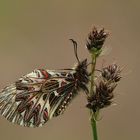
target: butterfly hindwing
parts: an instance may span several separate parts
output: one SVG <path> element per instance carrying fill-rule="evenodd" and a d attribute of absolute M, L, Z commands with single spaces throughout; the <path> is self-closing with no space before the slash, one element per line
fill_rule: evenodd
<path fill-rule="evenodd" d="M 72 73 L 68 72 L 58 72 L 49 70 L 37 69 L 39 70 L 34 70 L 33 72 L 26 75 L 20 78 L 16 83 L 9 86 L 3 89 L 0 93 L 0 112 L 5 118 L 11 122 L 21 125 L 31 127 L 36 127 L 41 126 L 54 116 L 57 116 L 62 113 L 71 99 L 75 94 L 74 89 L 75 91 L 75 81 L 74 81 Z"/>

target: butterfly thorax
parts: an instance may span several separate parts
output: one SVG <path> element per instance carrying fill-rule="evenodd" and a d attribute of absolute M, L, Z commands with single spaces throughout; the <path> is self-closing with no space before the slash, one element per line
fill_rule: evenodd
<path fill-rule="evenodd" d="M 74 77 L 76 81 L 77 87 L 84 90 L 88 90 L 86 88 L 87 83 L 88 85 L 89 80 L 89 76 L 87 75 L 89 75 L 87 69 L 87 59 L 85 59 L 85 60 L 80 62 L 75 69 L 76 73 L 75 71 Z"/>

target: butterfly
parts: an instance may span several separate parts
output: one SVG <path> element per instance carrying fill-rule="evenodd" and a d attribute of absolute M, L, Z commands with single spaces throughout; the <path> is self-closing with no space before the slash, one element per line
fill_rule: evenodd
<path fill-rule="evenodd" d="M 89 74 L 87 70 L 87 59 L 80 61 L 77 54 L 77 43 L 72 38 L 71 40 L 74 46 L 74 50 L 76 58 L 78 62 L 76 66 L 74 68 L 66 69 L 55 70 L 37 69 L 30 73 L 21 77 L 21 78 L 11 85 L 4 88 L 0 91 L 0 114 L 5 117 L 9 121 L 22 126 L 31 127 L 39 127 L 43 125 L 49 120 L 53 117 L 60 116 L 58 115 L 63 114 L 63 113 L 68 105 L 76 95 L 78 95 L 79 91 L 81 90 L 85 91 L 86 94 L 88 94 L 88 90 L 87 85 L 89 81 Z"/>

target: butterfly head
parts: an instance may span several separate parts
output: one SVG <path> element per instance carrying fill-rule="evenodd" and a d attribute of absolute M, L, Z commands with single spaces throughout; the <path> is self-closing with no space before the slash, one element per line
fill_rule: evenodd
<path fill-rule="evenodd" d="M 76 68 L 79 72 L 80 69 L 82 71 L 87 70 L 87 59 L 83 59 L 85 60 L 79 62 L 76 67 Z"/>

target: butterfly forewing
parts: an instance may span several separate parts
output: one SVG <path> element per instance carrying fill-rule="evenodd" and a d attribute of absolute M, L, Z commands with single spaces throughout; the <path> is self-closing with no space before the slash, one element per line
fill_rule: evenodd
<path fill-rule="evenodd" d="M 20 78 L 16 83 L 9 86 L 3 89 L 0 93 L 0 112 L 5 118 L 11 122 L 21 125 L 31 127 L 36 127 L 41 126 L 54 116 L 57 116 L 63 113 L 63 112 L 70 101 L 76 94 L 75 89 L 75 80 L 73 76 L 74 70 L 68 71 L 67 72 L 63 71 L 64 72 L 54 71 L 48 70 L 38 69 Z"/>

